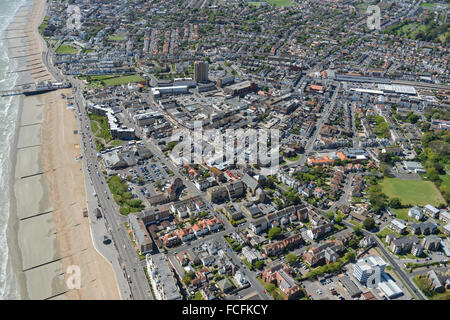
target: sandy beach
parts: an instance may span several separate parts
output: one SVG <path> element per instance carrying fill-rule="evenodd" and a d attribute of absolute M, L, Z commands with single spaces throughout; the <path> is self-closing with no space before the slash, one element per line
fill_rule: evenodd
<path fill-rule="evenodd" d="M 21 97 L 15 141 L 11 157 L 12 161 L 11 184 L 11 213 L 8 226 L 8 245 L 20 249 L 10 252 L 21 288 L 22 299 L 120 299 L 113 268 L 107 260 L 95 250 L 91 237 L 89 219 L 83 217 L 82 211 L 86 206 L 86 193 L 81 161 L 76 159 L 80 154 L 80 138 L 77 133 L 78 127 L 73 109 L 67 107 L 69 102 L 61 95 L 72 96 L 71 90 L 67 89 L 34 96 Z M 8 33 L 10 56 L 19 60 L 19 70 L 25 71 L 19 73 L 17 85 L 46 80 L 54 80 L 42 62 L 42 52 L 47 49 L 36 31 L 45 14 L 45 0 L 29 0 L 19 11 L 9 29 Z M 79 289 L 68 288 L 66 284 L 69 277 L 68 268 L 74 265 L 80 267 L 81 285 Z"/>

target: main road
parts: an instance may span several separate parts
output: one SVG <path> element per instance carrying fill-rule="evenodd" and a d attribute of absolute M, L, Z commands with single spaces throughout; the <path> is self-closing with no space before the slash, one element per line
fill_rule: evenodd
<path fill-rule="evenodd" d="M 141 300 L 148 299 L 152 299 L 150 288 L 143 269 L 139 265 L 139 260 L 124 224 L 126 220 L 125 216 L 120 215 L 118 207 L 115 203 L 98 165 L 97 152 L 93 143 L 94 138 L 91 132 L 88 118 L 82 96 L 80 83 L 74 79 L 69 79 L 73 86 L 73 91 L 80 131 L 79 133 L 83 141 L 82 145 L 83 157 L 89 173 L 88 179 L 95 191 L 98 200 L 98 204 L 102 209 L 103 215 L 114 243 L 119 254 L 119 262 L 123 270 L 123 274 L 129 283 L 132 294 L 131 298 Z"/>

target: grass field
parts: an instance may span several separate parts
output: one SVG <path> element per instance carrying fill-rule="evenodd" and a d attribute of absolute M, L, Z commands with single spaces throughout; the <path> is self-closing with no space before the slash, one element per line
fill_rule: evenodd
<path fill-rule="evenodd" d="M 124 37 L 120 36 L 114 36 L 110 35 L 109 34 L 108 39 L 114 41 L 119 41 L 123 40 Z"/>
<path fill-rule="evenodd" d="M 266 2 L 272 5 L 280 7 L 285 6 L 291 6 L 295 4 L 290 0 L 266 0 Z"/>
<path fill-rule="evenodd" d="M 60 45 L 56 50 L 55 52 L 58 54 L 76 54 L 78 51 L 79 50 L 68 45 Z"/>
<path fill-rule="evenodd" d="M 134 83 L 146 80 L 144 79 L 138 75 L 131 75 L 129 76 L 124 76 L 113 78 L 103 80 L 103 83 L 107 86 L 112 86 L 130 83 Z"/>
<path fill-rule="evenodd" d="M 412 222 L 416 222 L 416 220 L 415 219 L 408 216 L 409 208 L 403 208 L 401 209 L 393 209 L 393 210 L 395 214 L 398 219 Z"/>
<path fill-rule="evenodd" d="M 404 180 L 393 178 L 385 178 L 381 184 L 383 192 L 391 199 L 396 197 L 400 199 L 403 205 L 416 205 L 423 206 L 427 204 L 431 204 L 437 206 L 445 201 L 439 191 L 431 181 L 411 180 Z"/>

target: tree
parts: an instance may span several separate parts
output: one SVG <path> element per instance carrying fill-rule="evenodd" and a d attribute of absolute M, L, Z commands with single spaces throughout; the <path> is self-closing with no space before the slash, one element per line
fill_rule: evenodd
<path fill-rule="evenodd" d="M 281 229 L 278 227 L 273 227 L 275 228 L 271 228 L 268 233 L 268 239 L 273 239 L 279 237 L 281 234 Z"/>
<path fill-rule="evenodd" d="M 262 260 L 259 260 L 253 263 L 254 268 L 259 269 L 261 269 L 263 267 L 264 263 Z"/>
<path fill-rule="evenodd" d="M 144 185 L 145 183 L 144 179 L 141 177 L 137 178 L 136 180 L 139 186 L 140 185 Z"/>
<path fill-rule="evenodd" d="M 185 285 L 189 285 L 192 280 L 193 278 L 194 280 L 195 274 L 193 271 L 190 271 L 186 273 L 182 280 Z"/>
<path fill-rule="evenodd" d="M 268 284 L 266 288 L 269 293 L 273 292 L 276 288 L 276 287 L 275 285 L 271 283 L 272 284 Z"/>
<path fill-rule="evenodd" d="M 368 230 L 372 230 L 375 226 L 375 222 L 373 218 L 371 217 L 369 217 L 365 219 L 363 223 L 365 229 Z"/>
<path fill-rule="evenodd" d="M 340 213 L 342 212 L 339 212 L 336 217 L 335 220 L 336 223 L 339 224 L 341 223 L 344 217 L 344 214 Z"/>
<path fill-rule="evenodd" d="M 334 220 L 335 215 L 334 212 L 330 211 L 328 213 L 327 211 L 327 216 L 330 220 Z"/>
<path fill-rule="evenodd" d="M 175 141 L 170 141 L 167 145 L 167 149 L 171 151 L 172 151 L 172 149 L 179 143 Z"/>
<path fill-rule="evenodd" d="M 358 246 L 358 241 L 355 239 L 351 239 L 348 244 L 350 247 L 356 249 Z"/>
<path fill-rule="evenodd" d="M 362 231 L 360 227 L 356 226 L 355 227 L 354 225 L 353 230 L 356 236 L 360 236 L 362 235 Z"/>
<path fill-rule="evenodd" d="M 398 209 L 402 207 L 402 206 L 401 202 L 399 198 L 393 198 L 389 201 L 389 205 L 391 208 Z"/>
<path fill-rule="evenodd" d="M 155 183 L 155 186 L 159 189 L 161 189 L 163 185 L 162 186 L 162 181 L 161 180 L 157 180 Z"/>
<path fill-rule="evenodd" d="M 296 261 L 297 260 L 297 256 L 295 254 L 291 253 L 292 254 L 288 254 L 286 257 L 286 259 L 288 263 L 292 263 Z"/>

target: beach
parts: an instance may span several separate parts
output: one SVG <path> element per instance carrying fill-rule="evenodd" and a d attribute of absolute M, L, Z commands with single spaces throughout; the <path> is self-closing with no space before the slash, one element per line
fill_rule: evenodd
<path fill-rule="evenodd" d="M 89 219 L 82 216 L 82 210 L 87 207 L 85 184 L 82 168 L 83 162 L 77 158 L 81 154 L 77 122 L 73 108 L 67 107 L 70 103 L 66 98 L 73 96 L 70 88 L 38 95 L 20 97 L 14 142 L 11 148 L 10 213 L 8 224 L 8 243 L 11 266 L 14 272 L 21 299 L 121 299 L 112 265 L 94 248 Z M 46 80 L 55 80 L 43 63 L 43 53 L 46 48 L 37 31 L 45 15 L 45 0 L 28 0 L 18 11 L 7 32 L 10 57 L 18 61 L 19 76 L 16 83 L 18 85 Z M 69 272 L 74 265 L 80 269 L 80 288 L 69 286 L 73 275 Z"/>

